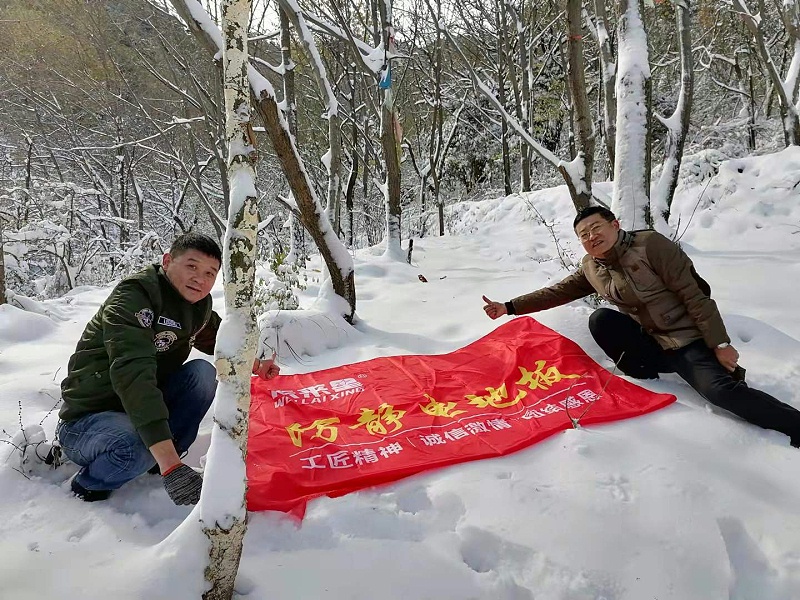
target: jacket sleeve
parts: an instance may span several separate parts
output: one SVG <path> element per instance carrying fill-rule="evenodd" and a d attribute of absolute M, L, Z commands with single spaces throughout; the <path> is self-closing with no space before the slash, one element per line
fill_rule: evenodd
<path fill-rule="evenodd" d="M 197 334 L 195 338 L 194 347 L 206 354 L 213 355 L 216 342 L 217 335 L 221 321 L 221 319 L 217 313 L 212 310 L 208 320 L 204 326 Z"/>
<path fill-rule="evenodd" d="M 152 301 L 142 287 L 134 282 L 119 285 L 103 309 L 102 319 L 104 343 L 109 357 L 110 381 L 126 412 L 147 447 L 172 437 L 168 422 L 169 413 L 157 384 L 157 364 L 152 325 L 153 313 Z M 148 327 L 139 321 L 147 322 L 146 317 L 138 318 L 137 313 L 145 316 L 148 310 L 151 323 Z"/>
<path fill-rule="evenodd" d="M 515 298 L 510 301 L 514 309 L 514 314 L 525 314 L 540 311 L 559 306 L 584 297 L 596 291 L 586 278 L 583 272 L 580 268 L 576 273 L 572 274 L 556 284 Z"/>
<path fill-rule="evenodd" d="M 719 344 L 731 342 L 716 303 L 700 289 L 697 279 L 693 276 L 693 263 L 679 245 L 656 233 L 651 236 L 646 247 L 647 259 L 654 271 L 662 280 L 667 288 L 679 297 L 702 334 L 708 348 L 716 348 Z"/>

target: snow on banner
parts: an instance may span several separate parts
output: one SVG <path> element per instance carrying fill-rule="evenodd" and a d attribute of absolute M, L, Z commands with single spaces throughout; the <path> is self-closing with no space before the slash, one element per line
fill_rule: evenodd
<path fill-rule="evenodd" d="M 280 376 L 272 381 L 253 378 L 247 465 L 249 510 L 280 510 L 303 516 L 307 500 L 323 495 L 334 497 L 438 467 L 482 458 L 502 456 L 533 444 L 569 427 L 579 417 L 581 426 L 638 416 L 661 408 L 676 400 L 674 395 L 653 393 L 609 373 L 583 352 L 578 345 L 527 316 L 511 320 L 470 345 L 445 355 L 410 355 L 385 357 L 306 374 Z"/>

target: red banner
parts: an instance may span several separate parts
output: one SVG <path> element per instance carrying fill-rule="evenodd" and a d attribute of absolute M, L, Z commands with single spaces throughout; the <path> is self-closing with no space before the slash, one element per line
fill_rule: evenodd
<path fill-rule="evenodd" d="M 598 365 L 573 342 L 529 317 L 512 319 L 484 337 L 459 350 L 445 355 L 408 355 L 382 358 L 306 374 L 281 376 L 269 382 L 253 377 L 247 473 L 249 486 L 247 500 L 249 510 L 277 510 L 302 515 L 308 500 L 321 495 L 334 497 L 441 466 L 508 454 L 537 442 L 578 422 L 582 426 L 637 416 L 664 407 L 676 399 L 671 395 L 653 393 L 615 376 Z"/>

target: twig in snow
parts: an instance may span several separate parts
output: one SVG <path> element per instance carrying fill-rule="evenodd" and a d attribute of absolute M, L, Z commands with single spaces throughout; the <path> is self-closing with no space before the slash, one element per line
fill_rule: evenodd
<path fill-rule="evenodd" d="M 58 398 L 55 403 L 52 407 L 45 415 L 38 424 L 42 427 L 43 422 L 48 418 L 59 405 L 62 401 L 62 398 Z M 52 398 L 53 398 L 53 396 L 46 392 L 44 393 Z"/>
<path fill-rule="evenodd" d="M 554 230 L 554 224 L 548 224 L 544 218 L 532 202 L 528 199 L 524 200 L 528 206 L 534 211 L 541 222 L 548 230 L 553 240 L 556 247 L 560 263 L 566 269 L 574 269 L 575 267 L 566 250 L 562 247 L 558 238 Z"/>
<path fill-rule="evenodd" d="M 708 186 L 712 182 L 713 177 L 709 179 L 709 180 L 700 195 L 697 202 L 683 231 L 674 241 L 679 242 L 688 229 L 697 209 Z M 678 222 L 678 227 L 676 227 L 676 232 L 680 225 L 680 219 Z"/>
<path fill-rule="evenodd" d="M 622 359 L 624 357 L 625 351 L 623 351 L 620 356 L 619 359 L 615 362 L 614 367 L 602 389 L 599 396 L 603 395 L 608 385 L 615 374 L 619 363 Z M 590 409 L 594 403 L 589 403 L 579 417 L 575 418 L 571 418 L 572 425 L 576 429 L 580 429 L 580 419 L 582 419 Z"/>

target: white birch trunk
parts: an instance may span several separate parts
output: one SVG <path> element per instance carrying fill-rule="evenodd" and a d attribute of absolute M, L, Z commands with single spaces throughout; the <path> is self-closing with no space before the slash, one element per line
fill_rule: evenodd
<path fill-rule="evenodd" d="M 615 156 L 614 183 L 611 208 L 625 229 L 642 229 L 650 226 L 649 187 L 647 163 L 649 126 L 647 93 L 650 76 L 647 40 L 641 16 L 639 0 L 620 0 L 618 64 L 616 84 L 617 110 L 617 128 Z"/>
<path fill-rule="evenodd" d="M 257 341 L 257 334 L 252 308 L 258 215 L 255 185 L 255 149 L 252 145 L 250 92 L 247 74 L 248 62 L 247 31 L 251 7 L 250 0 L 222 0 L 222 26 L 225 43 L 223 58 L 228 174 L 230 187 L 229 214 L 223 250 L 223 276 L 226 306 L 226 314 L 219 331 L 215 352 L 219 383 L 215 406 L 214 424 L 199 511 L 202 529 L 210 542 L 208 566 L 204 577 L 210 587 L 203 595 L 203 600 L 229 600 L 232 596 L 247 524 L 245 463 L 249 418 L 251 372 Z"/>

